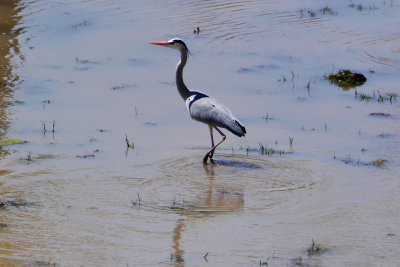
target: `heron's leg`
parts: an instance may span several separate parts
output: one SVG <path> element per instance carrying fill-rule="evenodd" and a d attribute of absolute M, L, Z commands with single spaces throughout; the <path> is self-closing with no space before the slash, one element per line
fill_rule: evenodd
<path fill-rule="evenodd" d="M 207 153 L 203 159 L 204 164 L 205 163 L 207 162 L 207 158 L 210 158 L 210 162 L 211 161 L 213 162 L 212 158 L 215 150 L 217 146 L 219 146 L 224 140 L 225 142 L 226 136 L 226 135 L 216 127 L 214 127 L 221 135 L 222 136 L 222 140 L 211 148 L 211 150 Z"/>
<path fill-rule="evenodd" d="M 213 127 L 211 126 L 209 126 L 210 131 L 211 141 L 212 146 L 210 147 L 214 147 L 213 132 Z"/>
<path fill-rule="evenodd" d="M 211 145 L 212 143 L 211 147 L 213 148 L 214 147 L 213 132 L 213 127 L 209 125 L 210 134 L 211 138 Z M 203 159 L 203 162 L 206 163 L 207 163 L 208 158 L 209 156 L 209 152 L 208 152 Z"/>

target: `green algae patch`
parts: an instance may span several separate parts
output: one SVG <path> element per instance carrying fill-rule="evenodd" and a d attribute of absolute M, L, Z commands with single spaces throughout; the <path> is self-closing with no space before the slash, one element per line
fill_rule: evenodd
<path fill-rule="evenodd" d="M 351 72 L 350 70 L 339 70 L 338 73 L 334 74 L 330 74 L 327 78 L 332 83 L 346 90 L 347 90 L 354 87 L 363 85 L 366 81 L 367 80 L 365 76 L 363 75 L 364 74 Z"/>
<path fill-rule="evenodd" d="M 9 140 L 0 140 L 0 148 L 6 146 L 8 146 L 18 144 L 22 144 L 27 143 L 27 141 L 23 141 L 16 139 L 11 139 Z"/>

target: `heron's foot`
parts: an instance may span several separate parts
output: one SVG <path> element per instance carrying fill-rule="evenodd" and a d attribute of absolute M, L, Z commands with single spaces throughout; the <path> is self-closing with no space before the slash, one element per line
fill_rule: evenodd
<path fill-rule="evenodd" d="M 207 153 L 203 159 L 203 163 L 206 164 L 207 164 L 208 158 L 209 158 L 211 163 L 214 164 L 214 161 L 211 155 L 209 154 L 211 153 Z"/>

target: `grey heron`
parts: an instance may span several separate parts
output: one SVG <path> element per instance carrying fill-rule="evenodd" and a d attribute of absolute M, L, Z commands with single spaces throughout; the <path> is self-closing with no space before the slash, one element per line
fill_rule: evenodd
<path fill-rule="evenodd" d="M 246 134 L 246 130 L 242 123 L 238 119 L 234 117 L 231 111 L 226 107 L 207 95 L 199 92 L 189 90 L 186 86 L 183 80 L 183 70 L 187 62 L 189 51 L 185 43 L 180 38 L 175 38 L 168 41 L 156 42 L 150 42 L 150 44 L 168 47 L 179 51 L 181 55 L 181 59 L 178 63 L 176 69 L 176 85 L 179 93 L 186 103 L 186 106 L 189 111 L 191 118 L 197 121 L 207 124 L 209 127 L 211 139 L 211 148 L 203 158 L 203 162 L 206 163 L 209 158 L 212 163 L 215 149 L 226 139 L 226 136 L 218 127 L 227 129 L 234 134 L 240 137 L 244 136 Z M 214 128 L 222 136 L 222 140 L 216 144 L 214 143 L 213 130 Z"/>

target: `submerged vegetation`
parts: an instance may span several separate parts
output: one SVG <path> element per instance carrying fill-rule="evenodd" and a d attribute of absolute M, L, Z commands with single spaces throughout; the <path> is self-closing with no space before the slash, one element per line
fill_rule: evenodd
<path fill-rule="evenodd" d="M 363 75 L 364 74 L 351 72 L 350 70 L 340 70 L 335 74 L 330 74 L 329 76 L 325 76 L 325 78 L 329 79 L 330 82 L 346 90 L 354 87 L 363 85 L 366 81 L 367 80 L 365 76 Z"/>
<path fill-rule="evenodd" d="M 398 95 L 394 93 L 386 93 L 374 92 L 371 94 L 361 93 L 356 90 L 355 91 L 355 98 L 366 102 L 372 101 L 376 101 L 379 103 L 383 103 L 388 102 L 391 104 L 392 104 L 397 101 Z"/>
<path fill-rule="evenodd" d="M 315 244 L 314 240 L 312 238 L 312 244 L 307 250 L 308 254 L 310 257 L 316 255 L 320 255 L 327 251 L 327 248 L 325 248 L 319 245 Z"/>
<path fill-rule="evenodd" d="M 387 113 L 378 112 L 377 114 L 377 112 L 374 112 L 369 114 L 370 116 L 379 117 L 388 117 L 391 115 Z"/>
<path fill-rule="evenodd" d="M 4 201 L 0 201 L 0 209 L 12 208 L 27 207 L 34 205 L 34 203 L 21 198 L 16 198 L 18 199 L 13 199 Z"/>
<path fill-rule="evenodd" d="M 329 15 L 333 16 L 338 14 L 337 12 L 333 11 L 334 10 L 327 6 L 324 7 L 318 10 L 307 9 L 305 8 L 300 9 L 299 14 L 300 12 L 300 18 L 302 18 L 306 16 L 307 15 L 312 18 L 318 17 L 316 16 L 319 15 Z"/>
<path fill-rule="evenodd" d="M 247 155 L 251 152 L 257 152 L 262 155 L 272 156 L 273 155 L 281 155 L 290 154 L 294 152 L 292 151 L 286 151 L 278 149 L 273 148 L 266 145 L 264 145 L 260 142 L 258 148 L 251 147 L 249 146 L 246 148 L 245 149 Z M 243 149 L 242 147 L 238 150 L 242 150 Z M 275 144 L 277 144 L 277 140 L 276 139 Z M 232 151 L 234 151 L 233 149 L 232 147 Z"/>
<path fill-rule="evenodd" d="M 371 166 L 381 168 L 383 168 L 388 161 L 387 159 L 382 158 L 378 158 L 378 159 L 366 162 L 364 162 L 359 159 L 357 160 L 351 157 L 351 155 L 349 155 L 343 158 L 342 158 L 334 156 L 334 160 L 335 159 L 339 160 L 346 164 L 356 166 Z M 365 153 L 367 149 L 363 148 L 362 148 L 362 152 Z"/>

